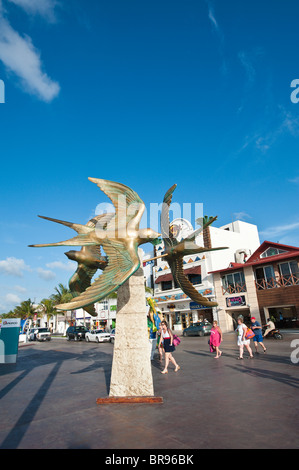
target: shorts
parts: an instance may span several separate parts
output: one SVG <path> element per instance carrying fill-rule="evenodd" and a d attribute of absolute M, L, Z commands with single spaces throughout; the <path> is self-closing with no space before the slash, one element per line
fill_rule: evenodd
<path fill-rule="evenodd" d="M 263 337 L 261 333 L 257 333 L 259 334 L 254 334 L 256 335 L 252 338 L 254 342 L 263 342 Z"/>

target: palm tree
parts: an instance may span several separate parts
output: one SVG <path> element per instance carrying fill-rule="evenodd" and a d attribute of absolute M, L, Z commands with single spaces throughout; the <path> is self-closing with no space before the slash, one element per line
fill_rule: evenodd
<path fill-rule="evenodd" d="M 55 293 L 50 296 L 50 299 L 53 303 L 53 307 L 56 305 L 63 303 L 68 303 L 73 297 L 69 289 L 61 283 L 56 287 L 55 288 Z M 66 321 L 67 323 L 66 316 L 65 317 L 66 312 L 64 311 L 59 311 L 59 314 L 64 316 L 65 320 L 64 319 L 66 328 Z"/>
<path fill-rule="evenodd" d="M 43 299 L 40 304 L 43 310 L 43 312 L 47 317 L 47 324 L 49 328 L 50 317 L 55 316 L 55 319 L 57 315 L 57 311 L 54 307 L 54 303 L 52 299 L 50 298 L 48 299 Z"/>
<path fill-rule="evenodd" d="M 0 318 L 4 319 L 7 318 L 13 318 L 15 317 L 15 313 L 14 310 L 12 310 L 7 313 L 0 314 Z"/>
<path fill-rule="evenodd" d="M 55 288 L 56 293 L 52 294 L 50 298 L 53 302 L 53 305 L 56 305 L 62 303 L 67 303 L 73 298 L 71 293 L 69 289 L 61 283 Z"/>
<path fill-rule="evenodd" d="M 14 316 L 18 318 L 25 319 L 31 319 L 37 314 L 37 310 L 30 298 L 28 300 L 20 302 L 22 303 L 14 309 Z"/>

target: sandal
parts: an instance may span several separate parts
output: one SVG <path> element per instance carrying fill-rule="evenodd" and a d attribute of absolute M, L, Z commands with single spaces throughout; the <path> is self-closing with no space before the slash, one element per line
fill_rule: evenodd
<path fill-rule="evenodd" d="M 161 371 L 161 374 L 167 374 L 169 372 L 167 371 Z"/>

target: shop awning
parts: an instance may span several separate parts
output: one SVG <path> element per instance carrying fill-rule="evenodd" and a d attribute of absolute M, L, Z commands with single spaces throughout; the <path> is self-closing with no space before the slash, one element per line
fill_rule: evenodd
<path fill-rule="evenodd" d="M 155 281 L 155 283 L 159 283 L 168 281 L 173 280 L 173 277 L 171 273 L 163 275 L 162 275 L 158 277 Z"/>
<path fill-rule="evenodd" d="M 201 266 L 195 266 L 197 267 L 193 267 L 184 269 L 184 273 L 185 275 L 194 274 L 200 275 L 201 273 Z M 160 284 L 159 283 L 173 280 L 173 277 L 171 273 L 163 275 L 162 275 L 158 277 L 155 281 L 156 284 Z"/>

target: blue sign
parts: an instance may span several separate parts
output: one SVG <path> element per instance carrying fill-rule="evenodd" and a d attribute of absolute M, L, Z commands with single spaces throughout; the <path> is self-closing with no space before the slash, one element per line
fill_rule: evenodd
<path fill-rule="evenodd" d="M 20 326 L 20 318 L 9 318 L 7 319 L 2 319 L 0 323 L 0 363 L 16 363 L 18 351 L 19 338 Z"/>
<path fill-rule="evenodd" d="M 204 306 L 195 302 L 190 302 L 190 308 L 191 310 L 195 310 L 206 309 L 210 307 Z"/>

